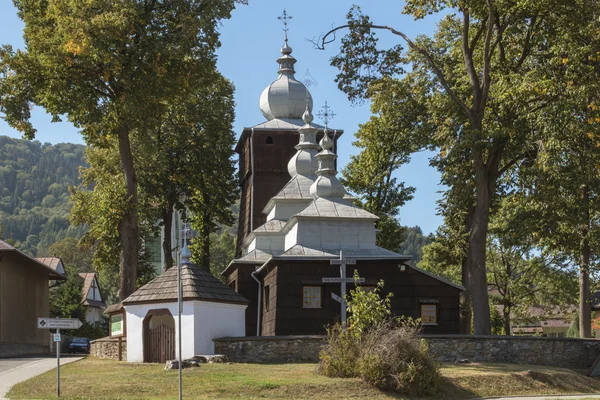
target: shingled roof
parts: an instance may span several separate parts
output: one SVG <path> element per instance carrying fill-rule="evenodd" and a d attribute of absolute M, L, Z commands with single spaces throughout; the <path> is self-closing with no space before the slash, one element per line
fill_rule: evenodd
<path fill-rule="evenodd" d="M 50 280 L 66 280 L 66 277 L 62 274 L 58 272 L 39 260 L 32 257 L 20 251 L 11 245 L 1 240 L 0 241 L 0 252 L 7 253 L 14 253 L 30 262 L 34 265 L 41 268 L 47 272 L 48 272 Z"/>
<path fill-rule="evenodd" d="M 226 303 L 248 304 L 250 302 L 206 271 L 198 267 L 191 263 L 182 265 L 182 277 L 183 298 L 185 301 L 190 300 L 196 300 Z M 173 267 L 166 271 L 150 282 L 140 288 L 126 299 L 122 302 L 125 306 L 133 304 L 176 301 L 178 297 L 177 286 L 177 267 Z"/>

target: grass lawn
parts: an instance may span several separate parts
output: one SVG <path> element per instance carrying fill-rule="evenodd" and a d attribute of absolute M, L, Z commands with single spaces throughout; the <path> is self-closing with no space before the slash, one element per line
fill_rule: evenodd
<path fill-rule="evenodd" d="M 323 377 L 315 373 L 316 364 L 206 364 L 196 368 L 183 370 L 184 399 L 241 398 L 257 399 L 300 398 L 336 399 L 349 398 L 407 398 L 373 389 L 356 379 L 336 379 Z M 443 365 L 442 370 L 444 381 L 442 392 L 435 398 L 448 400 L 505 395 L 548 395 L 574 393 L 600 393 L 600 379 L 590 378 L 571 370 L 533 366 L 502 364 L 468 364 L 464 365 Z M 176 399 L 178 391 L 178 371 L 164 371 L 162 365 L 152 364 L 133 364 L 89 358 L 61 367 L 61 399 Z M 8 394 L 9 399 L 55 399 L 56 371 L 51 371 L 15 386 Z"/>

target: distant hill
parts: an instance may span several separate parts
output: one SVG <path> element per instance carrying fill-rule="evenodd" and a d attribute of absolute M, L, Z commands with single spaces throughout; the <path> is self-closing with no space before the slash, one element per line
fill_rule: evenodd
<path fill-rule="evenodd" d="M 433 235 L 424 236 L 422 230 L 418 225 L 413 227 L 405 227 L 405 240 L 402 245 L 400 249 L 399 253 L 413 256 L 412 263 L 415 266 L 422 258 L 422 248 L 429 244 L 433 241 Z"/>
<path fill-rule="evenodd" d="M 70 207 L 68 187 L 79 184 L 78 167 L 85 165 L 83 145 L 64 143 L 55 145 L 0 136 L 0 237 L 13 243 L 21 250 L 35 256 L 44 255 L 50 245 L 68 236 L 80 237 L 83 233 L 83 228 L 70 227 L 69 216 Z"/>

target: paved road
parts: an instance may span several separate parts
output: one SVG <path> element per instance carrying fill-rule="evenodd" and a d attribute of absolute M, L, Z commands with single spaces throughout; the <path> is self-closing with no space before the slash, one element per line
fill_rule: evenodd
<path fill-rule="evenodd" d="M 26 358 L 0 359 L 0 400 L 6 400 L 5 396 L 13 385 L 41 374 L 56 368 L 56 358 L 46 357 L 48 358 Z M 80 360 L 82 357 L 63 357 L 61 359 L 61 365 Z"/>

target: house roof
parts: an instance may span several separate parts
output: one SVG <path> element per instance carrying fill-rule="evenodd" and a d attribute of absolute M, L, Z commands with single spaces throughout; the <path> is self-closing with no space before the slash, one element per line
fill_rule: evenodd
<path fill-rule="evenodd" d="M 79 273 L 79 276 L 83 278 L 84 282 L 82 292 L 82 304 L 88 306 L 100 308 L 105 308 L 106 304 L 102 301 L 92 299 L 88 299 L 88 294 L 92 287 L 92 283 L 96 280 L 96 286 L 100 294 L 101 299 L 102 296 L 98 282 L 96 279 L 96 273 L 90 272 L 88 273 Z"/>
<path fill-rule="evenodd" d="M 56 272 L 62 275 L 66 274 L 65 273 L 64 266 L 60 257 L 37 257 L 36 259 L 51 268 Z"/>
<path fill-rule="evenodd" d="M 16 253 L 18 256 L 23 258 L 46 271 L 49 275 L 49 280 L 65 280 L 66 278 L 64 275 L 56 271 L 44 263 L 20 251 L 11 245 L 1 240 L 0 241 L 0 252 L 7 253 Z"/>
<path fill-rule="evenodd" d="M 181 275 L 184 300 L 196 300 L 226 303 L 248 304 L 249 301 L 220 281 L 208 272 L 191 263 L 186 263 L 182 265 Z M 165 302 L 176 301 L 178 297 L 177 284 L 177 267 L 169 269 L 147 284 L 143 286 L 123 301 L 123 305 L 158 302 Z"/>
<path fill-rule="evenodd" d="M 118 302 L 120 303 L 113 304 L 105 308 L 104 313 L 105 314 L 110 314 L 118 312 L 122 310 L 123 309 L 123 305 L 122 302 Z"/>

